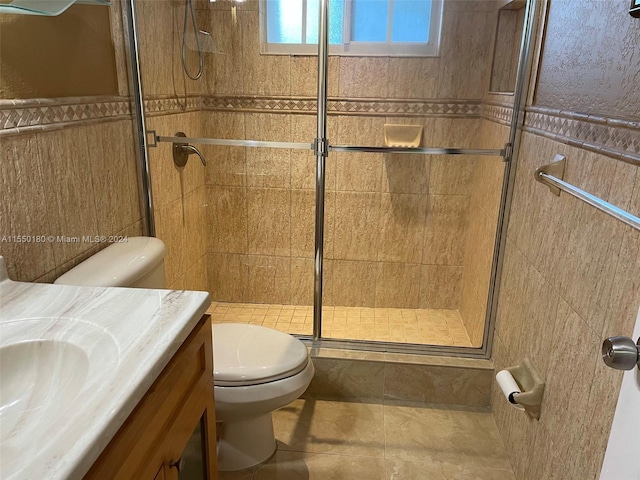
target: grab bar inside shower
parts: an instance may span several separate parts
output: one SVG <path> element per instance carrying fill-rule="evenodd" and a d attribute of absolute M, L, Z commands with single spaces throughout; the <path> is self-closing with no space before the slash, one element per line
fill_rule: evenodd
<path fill-rule="evenodd" d="M 582 201 L 640 231 L 640 218 L 639 218 L 624 210 L 563 180 L 566 161 L 566 157 L 557 154 L 553 162 L 537 169 L 534 174 L 536 180 L 548 186 L 555 195 L 559 196 L 561 190 Z"/>

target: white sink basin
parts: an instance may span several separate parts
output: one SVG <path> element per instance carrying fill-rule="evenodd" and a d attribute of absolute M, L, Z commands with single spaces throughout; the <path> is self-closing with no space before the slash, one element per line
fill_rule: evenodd
<path fill-rule="evenodd" d="M 119 359 L 118 344 L 101 326 L 73 318 L 51 318 L 45 317 L 14 320 L 0 323 L 0 457 L 2 461 L 2 474 L 8 474 L 21 465 L 13 465 L 13 459 L 17 459 L 28 450 L 38 451 L 56 441 L 64 423 L 68 422 L 69 416 L 65 414 L 76 400 L 89 399 L 96 390 L 95 382 L 91 381 L 99 370 L 103 380 L 105 371 L 114 371 Z"/>
<path fill-rule="evenodd" d="M 210 304 L 209 295 L 203 292 L 91 287 L 15 282 L 8 278 L 3 257 L 0 255 L 0 480 L 67 480 L 83 478 L 200 319 Z"/>

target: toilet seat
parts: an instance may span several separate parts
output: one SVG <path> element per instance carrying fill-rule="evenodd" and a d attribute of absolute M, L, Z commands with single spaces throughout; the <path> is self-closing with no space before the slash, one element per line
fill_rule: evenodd
<path fill-rule="evenodd" d="M 255 385 L 272 382 L 290 377 L 299 373 L 305 369 L 309 360 L 306 346 L 299 340 L 289 335 L 270 328 L 248 324 L 225 323 L 213 325 L 214 379 L 214 385 L 226 387 Z"/>

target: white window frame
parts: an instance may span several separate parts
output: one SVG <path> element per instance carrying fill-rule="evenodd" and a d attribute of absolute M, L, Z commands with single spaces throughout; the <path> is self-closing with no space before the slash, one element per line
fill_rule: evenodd
<path fill-rule="evenodd" d="M 358 42 L 350 40 L 351 10 L 352 0 L 344 0 L 343 37 L 344 43 L 337 45 L 329 45 L 329 55 L 340 56 L 361 56 L 426 57 L 437 57 L 439 53 L 442 22 L 443 0 L 432 0 L 431 22 L 428 43 L 415 43 L 393 42 L 389 39 L 385 42 Z M 262 54 L 275 55 L 317 55 L 317 44 L 295 43 L 286 44 L 282 43 L 267 43 L 267 0 L 259 0 L 260 16 L 260 50 Z M 306 40 L 306 26 L 307 0 L 303 0 L 302 19 L 302 40 Z M 387 37 L 390 38 L 390 31 L 392 23 L 393 0 L 389 0 L 388 33 Z"/>

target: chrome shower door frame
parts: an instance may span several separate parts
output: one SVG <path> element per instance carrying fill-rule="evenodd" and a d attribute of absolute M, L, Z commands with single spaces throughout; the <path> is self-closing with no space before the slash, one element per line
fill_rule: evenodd
<path fill-rule="evenodd" d="M 135 0 L 126 0 L 127 9 L 132 85 L 142 173 L 141 184 L 148 235 L 155 235 L 148 148 L 156 146 L 158 142 L 183 142 L 202 144 L 272 148 L 305 149 L 313 150 L 316 158 L 314 277 L 314 310 L 313 336 L 299 336 L 319 347 L 342 348 L 361 350 L 438 355 L 451 355 L 475 358 L 488 358 L 491 352 L 503 257 L 506 241 L 506 232 L 515 176 L 517 155 L 520 143 L 533 56 L 532 45 L 539 21 L 541 5 L 545 0 L 527 0 L 517 73 L 513 111 L 508 142 L 503 149 L 409 148 L 338 145 L 331 145 L 327 137 L 328 34 L 329 0 L 319 0 L 319 24 L 316 135 L 313 144 L 286 142 L 277 142 L 160 136 L 146 130 L 136 17 Z M 501 156 L 505 161 L 505 168 L 496 236 L 489 293 L 486 312 L 483 344 L 480 348 L 410 344 L 390 342 L 322 338 L 323 270 L 325 179 L 326 159 L 330 152 L 346 152 L 402 153 L 429 155 L 478 155 Z M 149 133 L 153 134 L 154 143 L 148 144 Z"/>
<path fill-rule="evenodd" d="M 541 0 L 527 0 L 514 93 L 514 102 L 508 142 L 503 150 L 458 149 L 452 148 L 443 149 L 431 148 L 409 149 L 367 146 L 332 146 L 326 137 L 328 49 L 328 0 L 319 0 L 319 21 L 317 115 L 317 137 L 314 142 L 316 158 L 316 183 L 314 299 L 314 315 L 313 336 L 314 346 L 325 346 L 329 348 L 342 348 L 404 353 L 417 353 L 439 355 L 452 355 L 476 358 L 488 358 L 491 352 L 502 265 L 503 253 L 505 248 L 509 209 L 513 193 L 518 150 L 520 145 L 530 75 L 533 62 L 532 44 L 539 20 Z M 478 348 L 408 344 L 388 342 L 330 339 L 322 339 L 322 278 L 324 227 L 324 203 L 326 158 L 331 151 L 350 152 L 440 154 L 499 155 L 505 159 L 505 168 L 498 221 L 494 246 L 490 285 L 485 318 L 485 327 L 482 345 Z"/>

